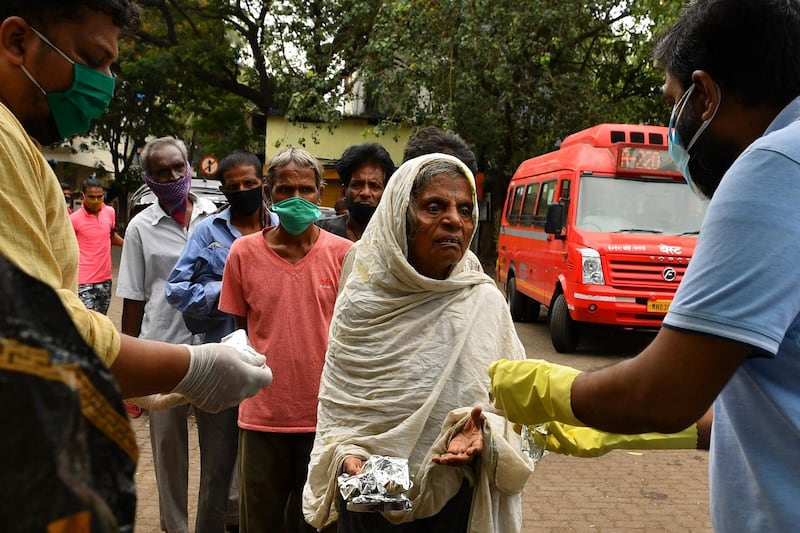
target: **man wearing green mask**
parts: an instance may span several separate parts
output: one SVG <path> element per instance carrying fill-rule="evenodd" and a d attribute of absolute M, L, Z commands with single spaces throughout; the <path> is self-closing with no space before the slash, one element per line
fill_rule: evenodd
<path fill-rule="evenodd" d="M 111 296 L 112 274 L 111 245 L 122 247 L 123 239 L 115 232 L 116 221 L 114 208 L 104 203 L 104 190 L 101 182 L 95 178 L 89 178 L 82 183 L 81 188 L 82 207 L 69 216 L 78 241 L 80 256 L 78 278 L 78 293 L 81 300 L 87 308 L 105 314 L 109 307 Z"/>
<path fill-rule="evenodd" d="M 55 289 L 81 335 L 103 362 L 111 368 L 126 398 L 167 391 L 180 392 L 207 410 L 216 411 L 235 404 L 269 382 L 261 361 L 253 361 L 229 346 L 209 344 L 197 348 L 147 341 L 119 334 L 106 316 L 86 309 L 77 295 L 78 245 L 63 205 L 63 197 L 56 177 L 38 147 L 87 130 L 90 120 L 103 112 L 114 86 L 110 68 L 117 57 L 120 33 L 134 30 L 138 24 L 138 6 L 131 0 L 98 1 L 94 0 L 4 0 L 0 5 L 0 147 L 0 252 L 25 272 Z M 211 384 L 215 368 L 225 361 L 232 366 L 224 372 L 228 383 Z"/>
<path fill-rule="evenodd" d="M 267 189 L 280 224 L 234 240 L 225 265 L 218 309 L 236 316 L 237 325 L 247 329 L 250 342 L 256 350 L 267 355 L 277 378 L 270 388 L 241 403 L 239 413 L 240 531 L 245 532 L 282 531 L 315 531 L 304 520 L 301 509 L 301 497 L 316 426 L 317 394 L 327 346 L 328 331 L 338 290 L 343 259 L 352 244 L 349 240 L 321 230 L 313 223 L 320 213 L 317 207 L 322 187 L 322 167 L 316 158 L 303 149 L 285 148 L 274 155 L 267 169 Z"/>
<path fill-rule="evenodd" d="M 188 347 L 139 339 L 119 334 L 107 316 L 87 309 L 77 295 L 79 254 L 77 241 L 66 212 L 58 180 L 39 150 L 40 146 L 89 129 L 89 121 L 104 111 L 115 85 L 109 69 L 117 57 L 120 33 L 137 27 L 139 10 L 132 0 L 3 0 L 0 4 L 0 180 L 0 252 L 19 269 L 54 289 L 83 339 L 113 373 L 125 397 L 172 391 L 185 395 L 191 403 L 214 412 L 233 405 L 264 387 L 270 379 L 262 357 L 251 357 L 230 346 L 217 344 Z"/>

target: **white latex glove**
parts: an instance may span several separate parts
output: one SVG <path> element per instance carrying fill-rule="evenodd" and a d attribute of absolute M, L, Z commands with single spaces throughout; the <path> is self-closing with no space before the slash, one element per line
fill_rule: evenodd
<path fill-rule="evenodd" d="M 266 357 L 254 351 L 237 348 L 229 344 L 219 343 L 210 343 L 194 346 L 187 346 L 191 356 L 188 370 L 185 376 L 172 392 L 183 395 L 188 401 L 203 411 L 215 413 L 238 404 L 244 399 L 252 396 L 272 382 L 272 372 L 266 364 Z"/>
<path fill-rule="evenodd" d="M 130 398 L 126 399 L 127 402 L 132 403 L 144 409 L 151 410 L 162 410 L 171 408 L 180 405 L 188 403 L 188 400 L 183 395 L 176 393 L 168 393 L 164 394 L 159 393 L 146 396 Z"/>

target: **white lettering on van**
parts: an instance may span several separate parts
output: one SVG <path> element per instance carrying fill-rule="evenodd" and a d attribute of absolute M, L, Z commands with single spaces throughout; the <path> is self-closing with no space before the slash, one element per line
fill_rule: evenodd
<path fill-rule="evenodd" d="M 670 255 L 681 255 L 681 246 L 676 246 L 661 244 L 658 248 L 660 253 Z"/>
<path fill-rule="evenodd" d="M 646 251 L 646 245 L 617 244 L 611 244 L 608 246 L 608 250 L 614 252 L 612 251 L 636 252 Z"/>

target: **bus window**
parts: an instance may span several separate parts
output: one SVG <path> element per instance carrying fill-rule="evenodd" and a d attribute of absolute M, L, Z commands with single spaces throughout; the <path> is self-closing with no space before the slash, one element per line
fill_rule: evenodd
<path fill-rule="evenodd" d="M 566 179 L 562 181 L 561 190 L 560 201 L 569 201 L 570 197 L 570 180 Z"/>
<path fill-rule="evenodd" d="M 514 193 L 513 198 L 513 202 L 511 205 L 511 209 L 507 216 L 508 222 L 514 224 L 518 224 L 518 220 L 525 186 L 522 185 L 517 187 Z"/>
<path fill-rule="evenodd" d="M 508 191 L 506 199 L 506 204 L 503 211 L 505 215 L 507 221 L 510 221 L 510 217 L 514 198 L 514 195 L 512 191 Z"/>
<path fill-rule="evenodd" d="M 577 226 L 583 229 L 592 231 L 674 235 L 698 235 L 705 207 L 685 183 L 671 180 L 642 178 L 632 179 L 592 176 L 586 176 L 581 180 L 577 217 Z M 687 216 L 690 212 L 694 216 Z"/>
<path fill-rule="evenodd" d="M 538 228 L 543 228 L 545 224 L 549 207 L 549 204 L 553 203 L 557 186 L 557 180 L 553 179 L 545 182 L 542 185 L 541 192 L 534 217 L 534 226 Z"/>
<path fill-rule="evenodd" d="M 528 185 L 523 204 L 519 223 L 523 226 L 530 226 L 533 221 L 534 211 L 538 189 L 538 183 L 532 183 Z"/>

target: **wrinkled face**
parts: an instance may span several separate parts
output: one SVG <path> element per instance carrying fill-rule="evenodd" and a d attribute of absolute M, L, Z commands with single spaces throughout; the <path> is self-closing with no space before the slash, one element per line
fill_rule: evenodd
<path fill-rule="evenodd" d="M 301 167 L 293 162 L 277 170 L 275 173 L 273 185 L 270 191 L 270 196 L 273 204 L 295 196 L 299 196 L 313 203 L 318 203 L 320 192 L 316 184 L 316 176 L 313 168 Z"/>
<path fill-rule="evenodd" d="M 117 57 L 120 30 L 114 24 L 110 16 L 81 5 L 78 9 L 84 17 L 79 21 L 60 21 L 49 24 L 47 28 L 35 27 L 55 46 L 75 62 L 108 75 L 111 75 L 111 66 Z M 62 92 L 67 90 L 73 82 L 73 65 L 29 29 L 34 25 L 21 21 L 21 26 L 27 30 L 22 45 L 24 49 L 23 65 L 46 92 Z M 61 139 L 54 122 L 45 95 L 20 70 L 19 75 L 28 88 L 24 99 L 12 109 L 29 134 L 43 144 L 49 144 Z"/>
<path fill-rule="evenodd" d="M 472 192 L 466 178 L 459 175 L 437 174 L 425 188 L 420 191 L 416 201 L 417 220 L 415 233 L 409 237 L 408 261 L 421 274 L 434 279 L 445 279 L 452 268 L 465 254 L 474 228 L 472 216 L 474 207 Z"/>
<path fill-rule="evenodd" d="M 156 182 L 164 184 L 177 181 L 184 178 L 186 171 L 186 162 L 180 149 L 172 144 L 162 144 L 152 151 L 148 160 L 148 173 Z"/>
<path fill-rule="evenodd" d="M 353 172 L 348 186 L 343 189 L 343 196 L 350 199 L 356 203 L 366 204 L 372 206 L 377 206 L 384 192 L 384 187 L 385 175 L 383 169 L 379 166 L 372 163 L 368 163 L 359 167 Z"/>
<path fill-rule="evenodd" d="M 223 178 L 223 185 L 219 186 L 223 193 L 234 193 L 254 189 L 263 185 L 263 180 L 257 176 L 256 169 L 251 165 L 238 165 L 225 171 Z"/>

